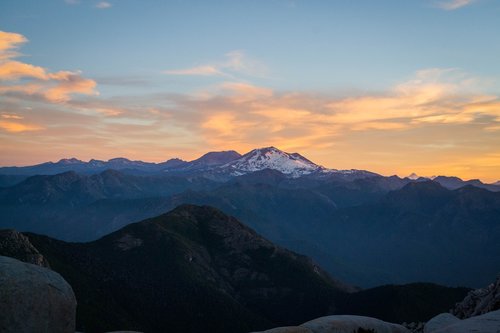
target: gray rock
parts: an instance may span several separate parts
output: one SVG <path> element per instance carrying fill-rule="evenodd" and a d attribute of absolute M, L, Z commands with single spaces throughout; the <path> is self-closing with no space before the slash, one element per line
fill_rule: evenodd
<path fill-rule="evenodd" d="M 76 299 L 70 285 L 57 273 L 45 268 L 22 262 L 12 258 L 0 256 L 0 332 L 4 333 L 43 332 L 58 333 L 75 332 Z"/>
<path fill-rule="evenodd" d="M 390 323 L 377 319 L 369 317 L 349 315 L 335 315 L 318 318 L 305 323 L 299 326 L 307 328 L 314 333 L 348 333 L 359 332 L 363 330 L 376 333 L 409 333 L 410 331 L 401 325 Z"/>
<path fill-rule="evenodd" d="M 496 333 L 500 332 L 500 310 L 489 312 L 489 313 L 474 317 L 469 318 L 464 320 L 460 320 L 445 327 L 442 327 L 438 329 L 433 331 L 429 331 L 429 333 L 472 333 L 470 332 L 479 333 Z"/>
<path fill-rule="evenodd" d="M 477 289 L 469 292 L 462 302 L 457 303 L 452 313 L 459 318 L 464 319 L 483 314 L 500 309 L 500 275 L 496 281 L 485 288 Z"/>
<path fill-rule="evenodd" d="M 19 232 L 14 230 L 0 230 L 0 255 L 15 258 L 21 261 L 37 265 L 43 267 L 50 267 L 48 262 L 44 256 L 34 247 L 26 236 Z"/>
<path fill-rule="evenodd" d="M 291 326 L 287 327 L 281 327 L 275 328 L 268 330 L 260 332 L 252 332 L 255 333 L 313 333 L 312 331 L 308 329 L 303 327 L 294 326 Z"/>
<path fill-rule="evenodd" d="M 458 322 L 460 322 L 460 319 L 449 313 L 442 313 L 430 319 L 426 324 L 425 324 L 423 332 L 426 333 L 430 333 L 442 328 L 449 326 Z"/>

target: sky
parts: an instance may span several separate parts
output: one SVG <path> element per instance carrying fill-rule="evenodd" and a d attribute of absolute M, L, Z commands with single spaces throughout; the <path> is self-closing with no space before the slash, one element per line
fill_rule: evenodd
<path fill-rule="evenodd" d="M 120 157 L 156 162 L 178 157 L 189 161 L 209 151 L 235 150 L 243 154 L 254 148 L 274 146 L 288 152 L 298 152 L 324 167 L 340 169 L 365 169 L 385 175 L 406 176 L 413 172 L 423 176 L 447 175 L 490 182 L 500 180 L 500 6 L 499 0 L 234 0 L 230 1 L 90 0 L 1 0 L 0 5 L 0 166 L 29 165 L 72 157 L 84 160 Z"/>

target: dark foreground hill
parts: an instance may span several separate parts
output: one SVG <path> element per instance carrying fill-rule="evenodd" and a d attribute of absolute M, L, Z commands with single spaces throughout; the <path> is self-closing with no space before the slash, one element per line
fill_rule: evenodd
<path fill-rule="evenodd" d="M 48 260 L 52 268 L 61 274 L 73 287 L 78 301 L 77 329 L 89 332 L 109 331 L 120 329 L 134 329 L 152 332 L 242 332 L 280 325 L 299 323 L 309 319 L 327 314 L 334 308 L 334 300 L 348 288 L 333 280 L 308 258 L 277 247 L 234 219 L 213 208 L 184 205 L 160 217 L 133 224 L 91 243 L 68 243 L 33 234 L 27 234 L 30 241 Z"/>

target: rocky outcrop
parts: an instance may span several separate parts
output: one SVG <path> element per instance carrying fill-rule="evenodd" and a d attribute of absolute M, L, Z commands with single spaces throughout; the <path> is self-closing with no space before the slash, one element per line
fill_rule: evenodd
<path fill-rule="evenodd" d="M 456 305 L 452 312 L 458 318 L 464 319 L 483 314 L 500 309 L 500 275 L 496 281 L 485 288 L 477 289 L 470 292 L 469 293 L 462 302 L 456 304 Z"/>
<path fill-rule="evenodd" d="M 333 316 L 321 317 L 307 322 L 297 327 L 282 327 L 264 331 L 260 333 L 354 333 L 409 333 L 410 331 L 401 325 L 390 323 L 377 319 L 369 317 L 349 315 L 335 315 Z"/>
<path fill-rule="evenodd" d="M 0 255 L 5 256 L 12 257 L 24 262 L 29 263 L 43 267 L 50 267 L 48 262 L 44 256 L 34 247 L 26 236 L 14 230 L 0 230 Z"/>
<path fill-rule="evenodd" d="M 485 288 L 477 289 L 468 293 L 464 300 L 456 304 L 455 308 L 449 313 L 443 313 L 436 316 L 427 322 L 424 328 L 424 333 L 453 333 L 470 332 L 495 333 L 500 332 L 500 276 L 496 281 Z"/>
<path fill-rule="evenodd" d="M 423 332 L 426 333 L 430 333 L 435 331 L 441 328 L 453 325 L 460 321 L 460 319 L 449 313 L 443 313 L 436 316 L 430 320 L 425 324 Z"/>
<path fill-rule="evenodd" d="M 37 332 L 64 333 L 75 333 L 76 300 L 72 289 L 68 283 L 57 273 L 45 268 L 22 262 L 12 258 L 0 256 L 0 332 L 7 333 Z"/>
<path fill-rule="evenodd" d="M 498 333 L 500 330 L 500 310 L 497 310 L 481 315 L 462 320 L 459 319 L 449 314 L 446 316 L 443 314 L 437 316 L 429 321 L 424 328 L 424 333 L 468 333 L 472 332 L 491 333 Z"/>

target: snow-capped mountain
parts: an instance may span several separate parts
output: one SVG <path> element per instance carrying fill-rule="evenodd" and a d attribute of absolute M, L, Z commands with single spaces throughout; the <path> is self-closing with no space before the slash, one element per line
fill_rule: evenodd
<path fill-rule="evenodd" d="M 415 173 L 411 173 L 410 175 L 405 178 L 407 178 L 411 180 L 416 180 L 420 178 L 420 176 L 419 176 Z"/>
<path fill-rule="evenodd" d="M 235 176 L 266 169 L 273 169 L 295 178 L 315 172 L 324 170 L 325 168 L 314 163 L 297 153 L 286 153 L 274 147 L 266 147 L 252 150 L 239 158 L 220 167 L 228 171 Z"/>

